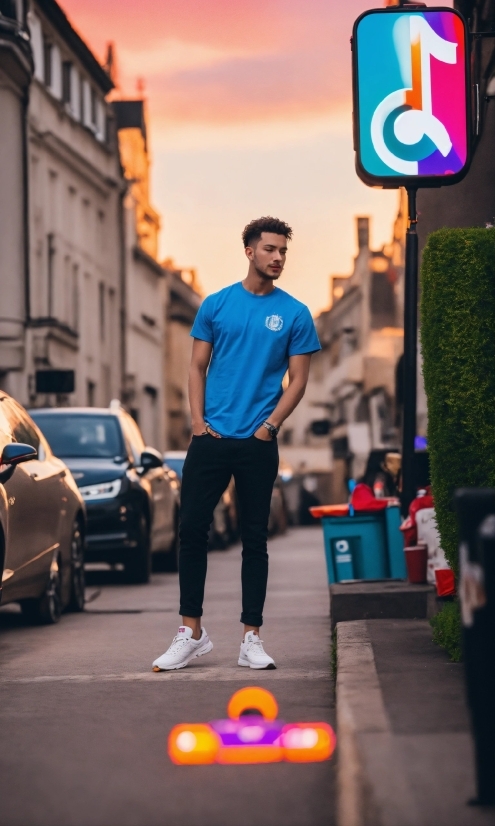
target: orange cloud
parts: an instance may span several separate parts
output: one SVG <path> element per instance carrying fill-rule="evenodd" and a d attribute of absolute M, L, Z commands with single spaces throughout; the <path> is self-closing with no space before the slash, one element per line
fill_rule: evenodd
<path fill-rule="evenodd" d="M 135 94 L 137 77 L 144 78 L 152 117 L 173 122 L 231 123 L 258 120 L 295 119 L 329 112 L 350 99 L 350 53 L 349 40 L 355 16 L 374 3 L 363 0 L 348 0 L 344 5 L 338 0 L 210 0 L 126 0 L 62 0 L 63 7 L 76 27 L 101 57 L 108 40 L 115 41 L 120 71 L 120 83 L 123 94 Z"/>

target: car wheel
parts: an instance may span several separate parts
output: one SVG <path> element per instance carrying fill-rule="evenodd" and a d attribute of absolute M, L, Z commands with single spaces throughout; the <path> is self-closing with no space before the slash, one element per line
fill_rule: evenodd
<path fill-rule="evenodd" d="M 79 522 L 75 521 L 73 527 L 71 539 L 71 593 L 67 611 L 80 612 L 84 610 L 85 602 L 85 581 L 84 558 L 84 540 Z"/>
<path fill-rule="evenodd" d="M 137 546 L 129 553 L 125 567 L 126 580 L 131 583 L 139 584 L 148 583 L 151 573 L 151 556 L 150 535 L 147 521 L 145 515 L 141 514 L 138 527 L 137 536 Z"/>
<path fill-rule="evenodd" d="M 61 561 L 59 555 L 51 563 L 49 575 L 45 589 L 41 597 L 34 599 L 26 599 L 21 602 L 21 607 L 23 614 L 31 623 L 42 624 L 55 624 L 60 620 L 62 609 L 61 586 Z"/>
<path fill-rule="evenodd" d="M 153 570 L 157 572 L 163 572 L 174 573 L 178 571 L 179 563 L 180 537 L 179 539 L 179 518 L 177 513 L 175 520 L 175 530 L 173 542 L 169 550 L 156 552 L 153 555 Z"/>

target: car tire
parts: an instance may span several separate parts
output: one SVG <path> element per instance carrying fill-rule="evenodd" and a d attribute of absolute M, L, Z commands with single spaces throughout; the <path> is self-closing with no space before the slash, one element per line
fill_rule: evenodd
<path fill-rule="evenodd" d="M 84 537 L 82 532 L 80 523 L 76 520 L 73 526 L 71 538 L 71 585 L 70 598 L 67 610 L 71 612 L 80 612 L 84 611 L 85 603 L 85 580 L 84 557 L 85 546 L 84 545 Z"/>
<path fill-rule="evenodd" d="M 151 555 L 150 534 L 147 520 L 145 515 L 141 514 L 139 520 L 137 535 L 137 544 L 134 550 L 130 552 L 125 564 L 125 577 L 127 582 L 135 584 L 144 584 L 149 581 L 151 573 Z"/>
<path fill-rule="evenodd" d="M 180 548 L 179 527 L 179 516 L 177 511 L 175 522 L 175 530 L 173 542 L 169 550 L 156 552 L 153 555 L 153 570 L 159 572 L 176 573 L 179 568 L 179 552 Z"/>
<path fill-rule="evenodd" d="M 51 563 L 49 575 L 43 594 L 39 598 L 31 599 L 26 599 L 21 601 L 21 609 L 23 614 L 28 621 L 33 624 L 56 624 L 60 619 L 62 611 L 61 576 L 61 560 L 59 554 Z"/>

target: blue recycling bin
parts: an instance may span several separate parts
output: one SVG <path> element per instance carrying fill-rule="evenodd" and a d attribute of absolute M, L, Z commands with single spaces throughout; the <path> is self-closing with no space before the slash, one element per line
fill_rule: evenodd
<path fill-rule="evenodd" d="M 347 516 L 323 516 L 322 521 L 328 577 L 329 583 L 343 582 L 353 580 L 406 579 L 407 576 L 402 536 L 400 532 L 400 512 L 398 506 L 391 506 L 379 511 L 363 512 Z"/>

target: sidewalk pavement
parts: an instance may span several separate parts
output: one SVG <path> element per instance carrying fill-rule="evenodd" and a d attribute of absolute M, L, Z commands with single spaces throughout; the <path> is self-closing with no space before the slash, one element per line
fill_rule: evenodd
<path fill-rule="evenodd" d="M 337 629 L 337 730 L 339 745 L 338 781 L 338 826 L 483 826 L 495 823 L 495 809 L 467 806 L 467 800 L 475 795 L 473 749 L 465 696 L 463 665 L 449 662 L 444 651 L 433 644 L 431 628 L 426 620 L 400 620 L 387 619 L 338 623 Z"/>
<path fill-rule="evenodd" d="M 175 723 L 204 722 L 224 716 L 231 695 L 243 686 L 260 685 L 273 692 L 280 706 L 280 717 L 288 721 L 326 721 L 334 725 L 333 690 L 330 668 L 330 630 L 328 618 L 328 591 L 320 529 L 298 528 L 269 541 L 270 575 L 263 633 L 267 651 L 276 658 L 277 670 L 255 671 L 237 666 L 242 630 L 240 622 L 240 546 L 209 555 L 204 624 L 215 645 L 212 652 L 179 672 L 153 674 L 150 663 L 168 646 L 179 624 L 177 574 L 154 574 L 149 585 L 125 585 L 118 573 L 91 574 L 87 610 L 81 614 L 66 614 L 56 627 L 29 627 L 11 605 L 0 609 L 0 723 L 4 747 L 0 752 L 1 826 L 268 826 L 331 826 L 334 822 L 335 757 L 325 763 L 222 766 L 173 766 L 166 753 L 167 736 Z"/>

